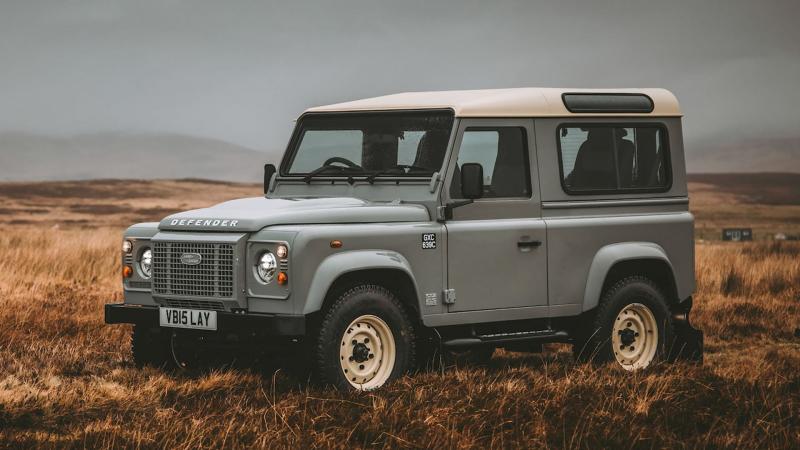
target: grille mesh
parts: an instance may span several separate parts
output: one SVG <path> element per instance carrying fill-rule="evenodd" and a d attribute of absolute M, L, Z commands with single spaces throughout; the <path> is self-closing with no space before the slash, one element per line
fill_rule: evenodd
<path fill-rule="evenodd" d="M 229 298 L 233 296 L 233 253 L 233 246 L 229 244 L 186 242 L 155 242 L 153 246 L 153 288 L 155 293 L 163 295 L 183 295 L 203 297 Z M 188 265 L 181 262 L 181 256 L 185 253 L 196 253 L 202 256 L 198 265 Z"/>

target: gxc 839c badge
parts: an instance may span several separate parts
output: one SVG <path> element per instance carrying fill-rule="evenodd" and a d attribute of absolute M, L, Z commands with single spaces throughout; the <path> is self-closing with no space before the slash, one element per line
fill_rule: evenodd
<path fill-rule="evenodd" d="M 422 235 L 422 249 L 436 249 L 437 245 L 436 240 L 436 233 L 426 233 Z"/>

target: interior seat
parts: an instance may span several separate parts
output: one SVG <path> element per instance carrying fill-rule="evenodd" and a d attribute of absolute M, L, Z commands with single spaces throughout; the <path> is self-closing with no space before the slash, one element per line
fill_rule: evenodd
<path fill-rule="evenodd" d="M 447 147 L 449 135 L 447 131 L 429 130 L 423 135 L 418 144 L 417 151 L 413 165 L 426 168 L 432 171 L 440 171 L 442 166 Z"/>
<path fill-rule="evenodd" d="M 529 187 L 527 183 L 527 163 L 524 148 L 524 136 L 520 128 L 506 128 L 500 130 L 498 140 L 498 153 L 492 176 L 491 187 L 491 193 L 496 197 L 523 197 L 529 195 Z"/>
<path fill-rule="evenodd" d="M 616 189 L 616 179 L 612 141 L 614 128 L 599 127 L 589 129 L 587 138 L 581 145 L 576 156 L 574 167 L 568 178 L 568 183 L 571 188 L 580 189 Z"/>

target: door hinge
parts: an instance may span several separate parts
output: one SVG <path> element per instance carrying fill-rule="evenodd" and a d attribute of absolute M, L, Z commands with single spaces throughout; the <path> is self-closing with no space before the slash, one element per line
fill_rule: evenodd
<path fill-rule="evenodd" d="M 446 289 L 445 291 L 444 289 L 444 294 L 443 298 L 445 304 L 454 304 L 456 301 L 456 293 L 455 289 Z"/>

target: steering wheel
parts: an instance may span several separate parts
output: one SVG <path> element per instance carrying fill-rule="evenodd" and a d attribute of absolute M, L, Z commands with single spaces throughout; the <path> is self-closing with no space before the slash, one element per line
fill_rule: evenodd
<path fill-rule="evenodd" d="M 322 164 L 325 166 L 331 165 L 334 163 L 338 163 L 343 164 L 349 168 L 358 169 L 363 169 L 361 166 L 346 158 L 337 156 L 329 158 Z"/>

